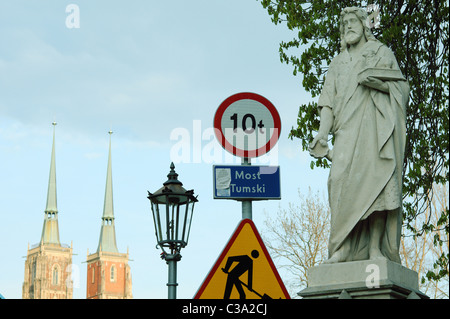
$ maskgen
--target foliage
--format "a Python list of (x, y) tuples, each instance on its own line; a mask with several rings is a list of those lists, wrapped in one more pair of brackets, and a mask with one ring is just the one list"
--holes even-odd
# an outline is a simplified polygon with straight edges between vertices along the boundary
[[(429, 232), (425, 232), (420, 236), (414, 236), (414, 233), (406, 230), (401, 242), (400, 253), (403, 264), (408, 268), (416, 271), (421, 279), (419, 285), (420, 290), (431, 298), (438, 299), (449, 299), (449, 276), (442, 275), (444, 271), (448, 272), (448, 263), (444, 263), (436, 264), (436, 261), (440, 261), (442, 256), (447, 256), (449, 251), (449, 242), (448, 238), (449, 234), (439, 226), (441, 213), (448, 205), (449, 197), (449, 184), (443, 185), (433, 184), (433, 191), (434, 195), (430, 205), (427, 209), (424, 214), (420, 215), (413, 221), (415, 228), (427, 221), (428, 224), (432, 225)], [(445, 244), (438, 244), (438, 239), (446, 237)]]
[[(281, 42), (279, 49), (281, 62), (293, 65), (293, 74), (302, 76), (302, 86), (315, 98), (320, 94), (329, 63), (339, 52), (340, 45), (339, 30), (339, 14), (343, 8), (350, 6), (366, 7), (370, 5), (377, 5), (379, 9), (380, 26), (372, 28), (373, 35), (393, 50), (403, 73), (410, 83), (410, 101), (407, 111), (407, 142), (403, 167), (404, 223), (407, 229), (416, 236), (420, 236), (431, 231), (442, 230), (448, 235), (435, 238), (435, 245), (441, 245), (448, 240), (449, 223), (447, 206), (441, 211), (438, 223), (434, 225), (428, 220), (415, 227), (413, 222), (419, 215), (423, 215), (431, 204), (433, 197), (433, 184), (443, 184), (449, 182), (449, 108), (449, 83), (448, 72), (449, 50), (449, 5), (447, 0), (421, 1), (416, 0), (342, 1), (260, 0), (275, 24), (285, 23), (289, 29), (297, 31), (297, 37), (286, 42)], [(316, 102), (300, 105), (296, 127), (291, 129), (289, 137), (302, 139), (302, 150), (306, 150), (319, 126), (319, 118)], [(448, 275), (448, 252), (435, 259), (436, 271), (428, 277), (437, 280)], [(330, 167), (326, 160), (311, 161), (311, 167)]]

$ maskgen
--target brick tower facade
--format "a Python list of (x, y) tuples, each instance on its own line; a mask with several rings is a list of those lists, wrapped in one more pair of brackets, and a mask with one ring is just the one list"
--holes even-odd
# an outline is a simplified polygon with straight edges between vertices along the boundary
[(66, 245), (60, 243), (59, 236), (58, 213), (57, 207), (56, 186), (55, 153), (55, 127), (56, 123), (53, 123), (53, 139), (47, 201), (41, 239), (39, 243), (30, 247), (28, 244), (27, 257), (25, 263), (25, 267), (24, 282), (22, 288), (22, 299), (72, 299), (73, 295), (73, 285), (71, 277), (72, 257), (73, 247)]
[(73, 299), (73, 283), (71, 278), (72, 256), (73, 247), (61, 244), (60, 246), (49, 244), (43, 244), (39, 243), (37, 246), (27, 250), (27, 258), (25, 264), (25, 276), (22, 291), (22, 299)]
[(117, 248), (115, 232), (113, 201), (112, 179), (111, 156), (111, 136), (112, 132), (110, 130), (109, 152), (104, 203), (99, 243), (96, 253), (91, 254), (87, 253), (87, 286), (86, 299), (111, 299), (115, 298), (122, 299), (128, 299), (132, 298), (132, 286), (130, 266), (128, 265), (129, 253), (120, 253)]
[(125, 254), (100, 251), (90, 255), (88, 253), (87, 262), (87, 299), (132, 299), (131, 271), (128, 262), (129, 256), (128, 252)]

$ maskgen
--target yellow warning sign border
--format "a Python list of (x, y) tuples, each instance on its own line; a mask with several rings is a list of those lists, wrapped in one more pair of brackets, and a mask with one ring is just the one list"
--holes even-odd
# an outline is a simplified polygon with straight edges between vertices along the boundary
[(281, 288), (286, 299), (290, 299), (289, 294), (271, 258), (255, 225), (252, 220), (248, 219), (243, 219), (239, 224), (225, 247), (212, 268), (200, 287), (196, 293), (193, 299), (200, 299), (200, 298), (214, 275), (215, 275), (224, 259), (227, 256), (228, 252), (233, 245), (236, 239), (239, 235), (241, 231), (246, 224), (250, 225), (257, 240), (277, 280)]

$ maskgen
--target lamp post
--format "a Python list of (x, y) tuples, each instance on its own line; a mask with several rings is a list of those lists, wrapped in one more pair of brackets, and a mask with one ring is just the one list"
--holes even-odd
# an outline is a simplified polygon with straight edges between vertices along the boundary
[(176, 299), (177, 275), (177, 263), (181, 258), (180, 250), (187, 246), (194, 209), (194, 204), (198, 201), (193, 190), (187, 190), (182, 187), (183, 184), (178, 179), (178, 175), (175, 171), (175, 165), (171, 163), (167, 181), (163, 183), (163, 186), (154, 193), (148, 192), (148, 199), (150, 200), (155, 229), (155, 233), (157, 240), (158, 246), (162, 249), (161, 258), (165, 260), (168, 265), (169, 270), (168, 279), (168, 299)]

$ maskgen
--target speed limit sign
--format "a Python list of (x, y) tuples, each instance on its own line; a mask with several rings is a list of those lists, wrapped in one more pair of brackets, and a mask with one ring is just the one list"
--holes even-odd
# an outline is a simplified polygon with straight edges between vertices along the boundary
[(215, 134), (220, 144), (229, 152), (237, 156), (248, 158), (258, 157), (268, 152), (278, 141), (281, 131), (281, 122), (279, 114), (273, 104), (263, 96), (253, 93), (244, 92), (235, 94), (229, 97), (222, 102), (216, 112), (214, 118), (214, 124)]

